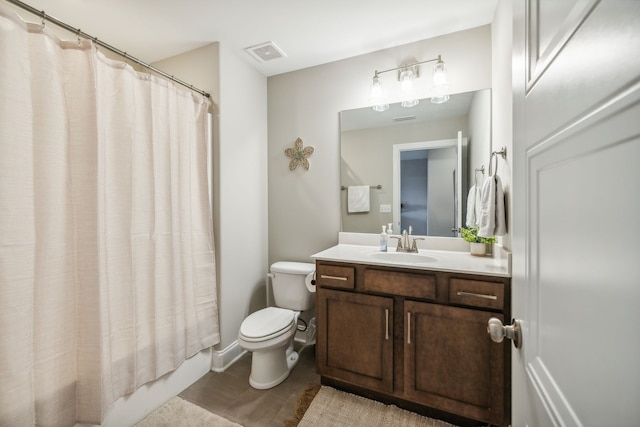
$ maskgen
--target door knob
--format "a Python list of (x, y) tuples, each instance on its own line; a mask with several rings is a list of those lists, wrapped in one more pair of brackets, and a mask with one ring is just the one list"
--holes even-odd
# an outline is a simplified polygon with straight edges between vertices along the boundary
[(498, 343), (502, 342), (505, 337), (512, 340), (515, 347), (520, 349), (522, 342), (520, 321), (515, 319), (512, 320), (512, 325), (504, 326), (498, 318), (491, 317), (488, 322), (487, 331), (493, 341)]

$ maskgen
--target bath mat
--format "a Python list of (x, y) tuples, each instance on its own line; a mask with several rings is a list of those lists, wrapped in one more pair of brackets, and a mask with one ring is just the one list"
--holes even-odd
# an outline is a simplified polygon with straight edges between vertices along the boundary
[(297, 402), (294, 414), (294, 418), (288, 419), (283, 422), (283, 427), (297, 427), (311, 403), (314, 398), (319, 391), (322, 386), (313, 383), (308, 385), (306, 389), (301, 392)]
[(242, 426), (212, 413), (179, 397), (175, 397), (157, 409), (136, 425), (136, 427), (238, 427)]
[[(392, 426), (397, 427), (456, 427), (446, 422), (425, 417), (409, 411), (404, 410), (393, 405), (388, 405), (349, 393), (343, 392), (327, 386), (321, 386), (296, 426), (302, 427), (350, 426), (385, 427)], [(300, 403), (309, 397), (305, 394), (312, 394), (313, 390), (308, 389), (302, 393)], [(295, 426), (296, 424), (285, 424), (286, 427)]]

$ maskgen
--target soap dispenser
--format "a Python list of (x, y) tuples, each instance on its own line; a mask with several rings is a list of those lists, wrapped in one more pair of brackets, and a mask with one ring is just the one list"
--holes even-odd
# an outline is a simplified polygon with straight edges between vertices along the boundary
[(383, 252), (387, 252), (388, 239), (388, 235), (386, 232), (386, 226), (382, 225), (382, 232), (380, 235), (380, 251)]
[(394, 234), (392, 232), (392, 223), (388, 223), (387, 232), (388, 235)]

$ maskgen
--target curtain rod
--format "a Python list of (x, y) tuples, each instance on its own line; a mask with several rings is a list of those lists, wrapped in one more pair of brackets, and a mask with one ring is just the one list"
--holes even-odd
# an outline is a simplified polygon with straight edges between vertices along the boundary
[(166, 78), (206, 97), (206, 98), (210, 98), (210, 94), (191, 85), (175, 77), (120, 50), (100, 40), (99, 39), (71, 26), (70, 25), (51, 16), (46, 14), (44, 10), (40, 11), (29, 5), (18, 0), (5, 0), (33, 14), (53, 23), (78, 36), (92, 41), (96, 44), (109, 50), (141, 66), (161, 75)]

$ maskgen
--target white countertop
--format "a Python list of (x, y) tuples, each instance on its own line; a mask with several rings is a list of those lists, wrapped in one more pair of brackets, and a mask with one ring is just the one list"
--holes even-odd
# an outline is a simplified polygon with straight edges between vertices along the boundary
[[(376, 254), (381, 254), (379, 247), (367, 244), (342, 243), (312, 255), (311, 258), (319, 260), (397, 267), (424, 270), (442, 271), (505, 277), (511, 277), (510, 254), (499, 246), (494, 244), (494, 257), (479, 257), (470, 255), (468, 251), (453, 250), (419, 249), (418, 255), (432, 259), (416, 257), (416, 262), (408, 262), (404, 253), (399, 253), (403, 259), (398, 261), (378, 258)], [(394, 258), (395, 248), (389, 248), (388, 258)], [(421, 262), (426, 259), (428, 262)]]

